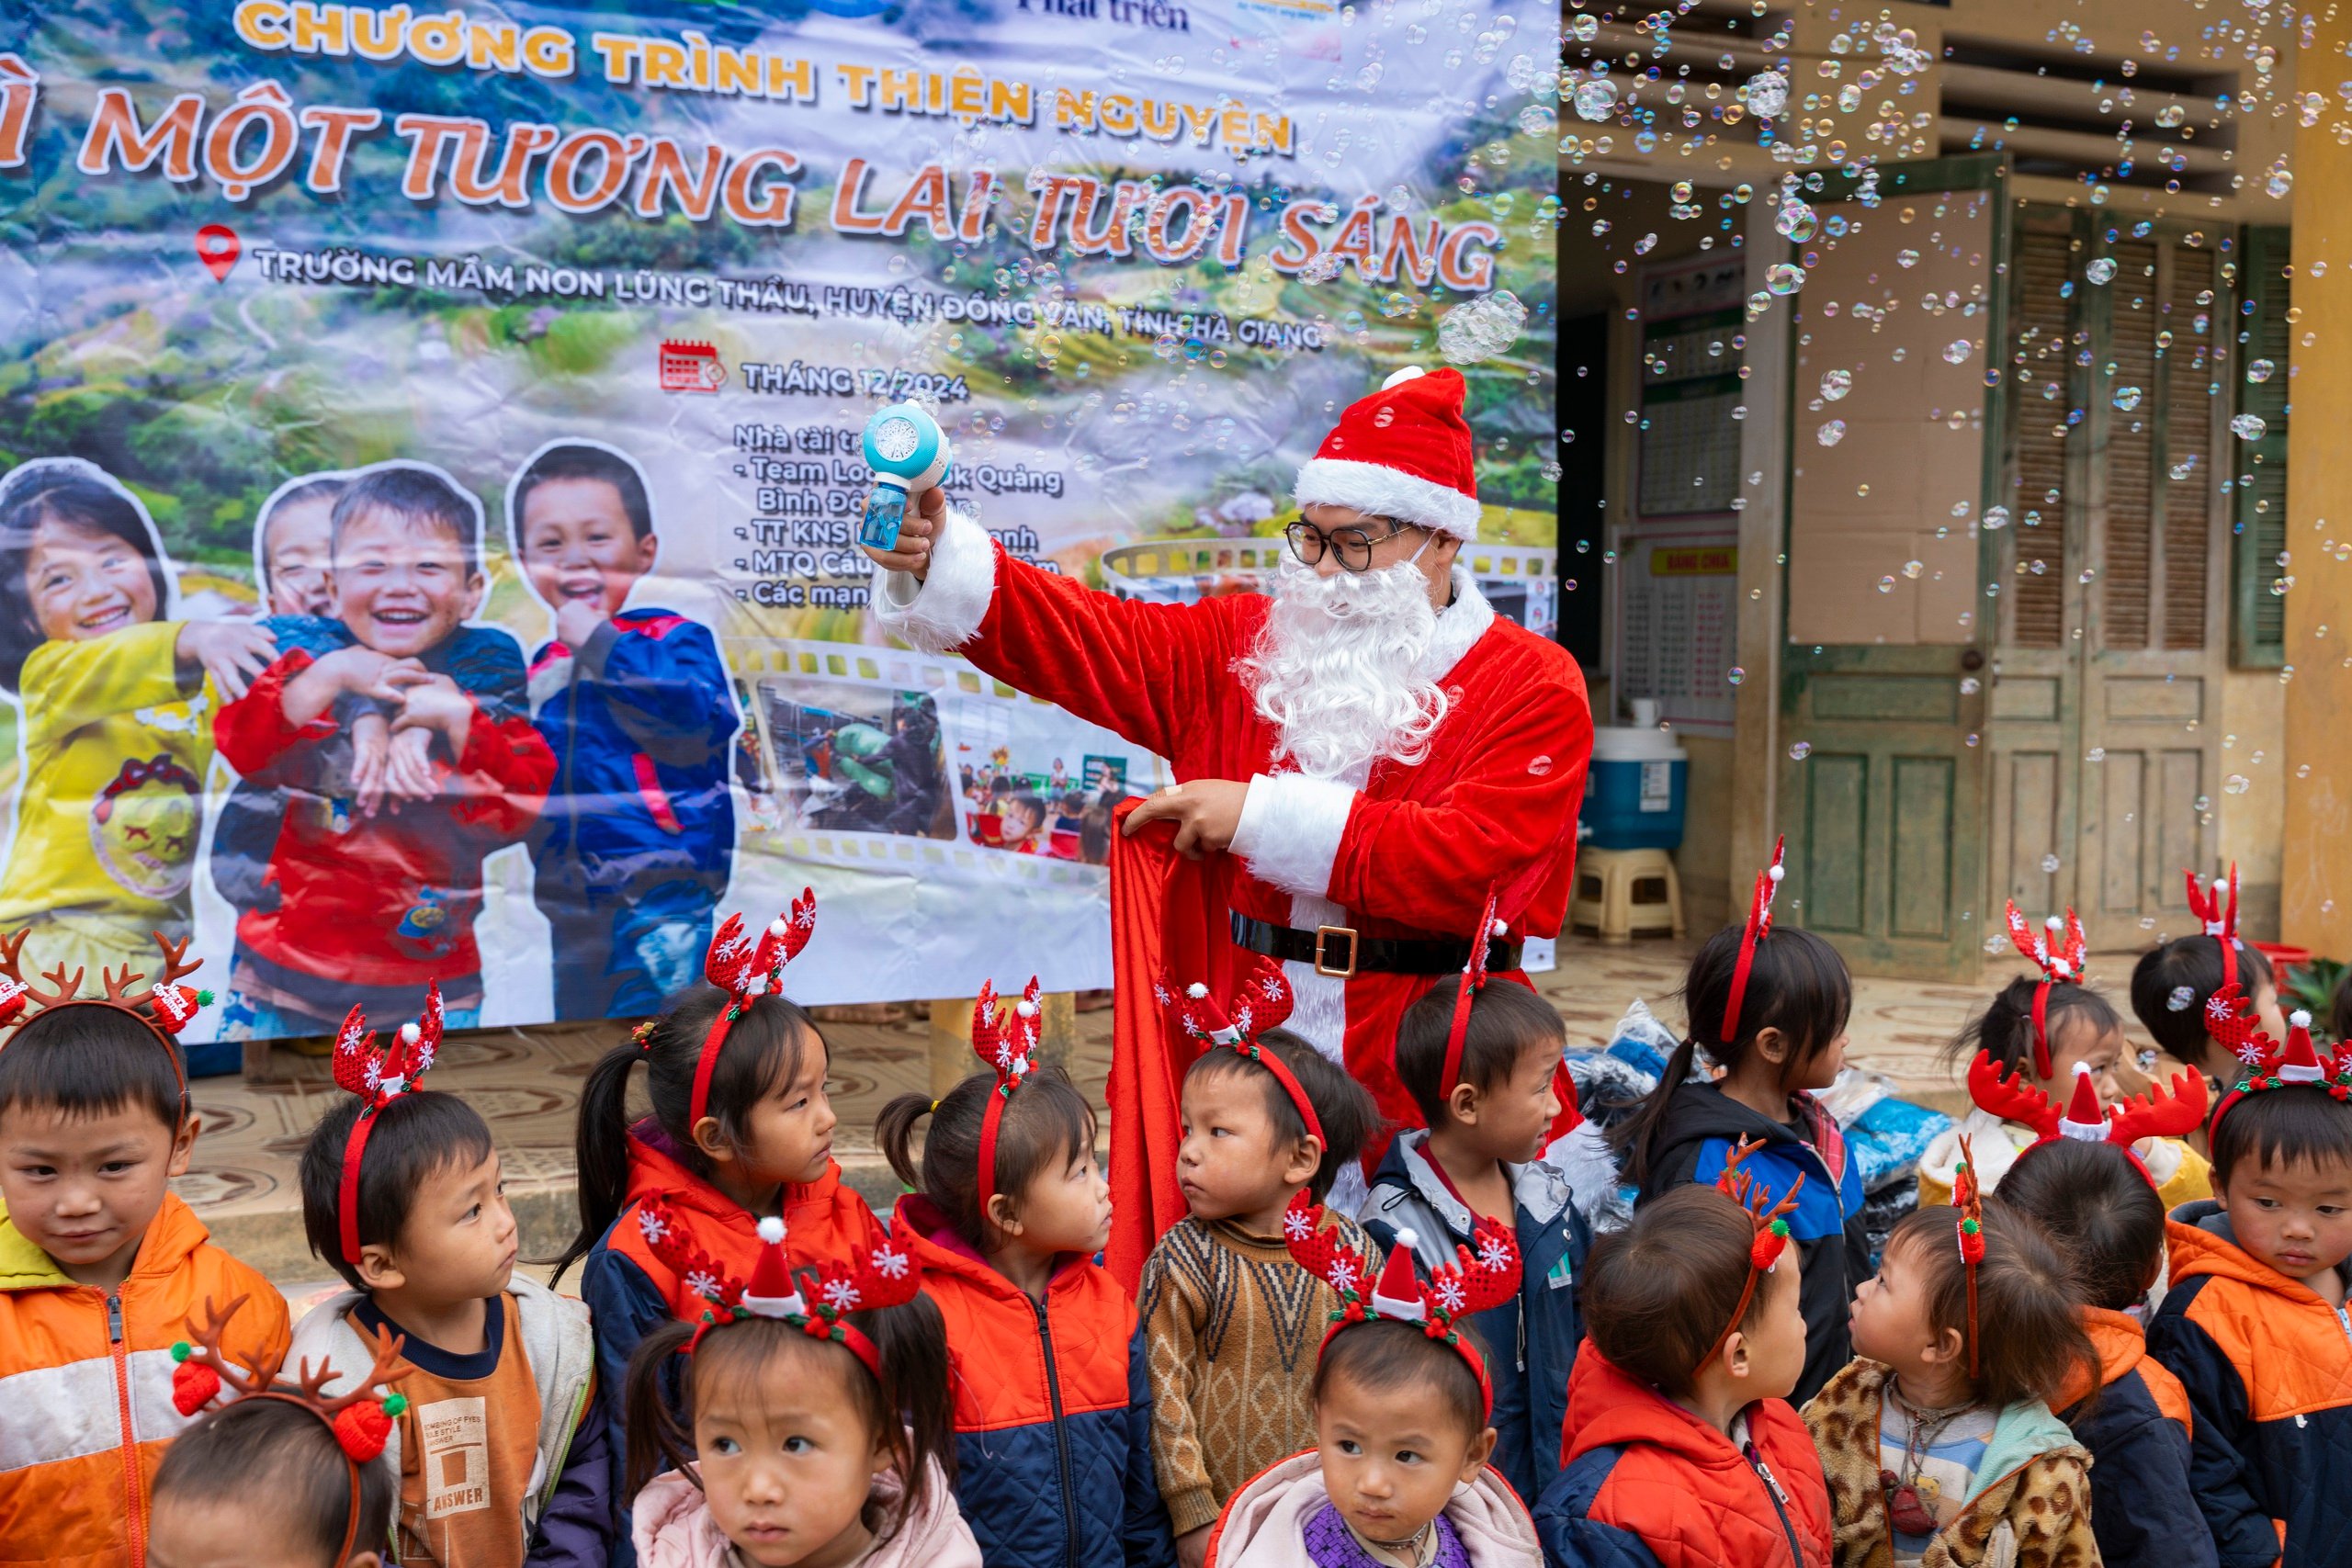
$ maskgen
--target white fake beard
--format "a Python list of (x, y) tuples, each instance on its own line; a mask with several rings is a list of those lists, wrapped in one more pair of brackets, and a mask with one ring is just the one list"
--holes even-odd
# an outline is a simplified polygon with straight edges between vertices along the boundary
[(1436, 619), (1425, 574), (1412, 562), (1364, 573), (1339, 572), (1326, 578), (1285, 553), (1278, 570), (1272, 604), (1258, 645), (1237, 667), (1252, 688), (1256, 711), (1277, 728), (1283, 753), (1308, 775), (1336, 779), (1385, 758), (1410, 765), (1421, 761), (1448, 705), (1442, 688), (1416, 671), (1435, 639)]

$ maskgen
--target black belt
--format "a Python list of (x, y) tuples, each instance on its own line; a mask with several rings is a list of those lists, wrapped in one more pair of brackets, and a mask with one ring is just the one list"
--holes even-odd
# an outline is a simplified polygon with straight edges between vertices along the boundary
[[(1432, 976), (1458, 973), (1467, 967), (1471, 952), (1470, 942), (1460, 939), (1404, 939), (1360, 936), (1353, 928), (1325, 925), (1310, 931), (1277, 926), (1234, 912), (1231, 917), (1234, 941), (1245, 950), (1281, 960), (1312, 964), (1318, 974), (1345, 978), (1360, 971)], [(1520, 967), (1523, 943), (1495, 939), (1488, 943), (1487, 964), (1490, 971), (1510, 971)]]

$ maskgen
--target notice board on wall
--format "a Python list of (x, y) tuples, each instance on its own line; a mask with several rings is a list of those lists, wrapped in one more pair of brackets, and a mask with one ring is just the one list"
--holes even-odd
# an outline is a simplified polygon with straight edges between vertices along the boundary
[(1728, 733), (1732, 726), (1736, 622), (1737, 549), (1736, 534), (1727, 529), (1677, 530), (1628, 539), (1622, 557), (1617, 672), (1623, 695), (1657, 700), (1661, 718), (1679, 728)]

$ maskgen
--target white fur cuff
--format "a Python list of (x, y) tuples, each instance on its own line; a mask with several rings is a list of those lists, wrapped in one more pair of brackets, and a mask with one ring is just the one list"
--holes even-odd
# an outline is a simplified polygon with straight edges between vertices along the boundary
[(1475, 497), (1423, 477), (1383, 465), (1349, 459), (1317, 457), (1304, 464), (1299, 471), (1294, 496), (1302, 504), (1333, 504), (1428, 527), (1472, 542), (1478, 538), (1482, 507)]
[(994, 594), (996, 568), (995, 544), (984, 530), (960, 512), (951, 508), (944, 525), (934, 540), (929, 572), (920, 582), (908, 572), (879, 571), (871, 605), (879, 626), (921, 651), (936, 655), (952, 651), (977, 635)]
[(1294, 894), (1327, 898), (1332, 872), (1357, 792), (1348, 784), (1294, 773), (1255, 776), (1250, 784), (1231, 847), (1258, 879)]

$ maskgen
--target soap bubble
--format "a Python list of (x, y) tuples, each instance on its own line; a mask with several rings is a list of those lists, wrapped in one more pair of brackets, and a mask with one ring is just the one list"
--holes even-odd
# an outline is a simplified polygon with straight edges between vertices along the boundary
[(2185, 108), (2179, 104), (2171, 104), (2160, 108), (2155, 117), (2155, 124), (2161, 128), (2171, 129), (2179, 127), (2187, 118)]
[(1691, 200), (1693, 194), (1693, 186), (1690, 181), (1677, 181), (1671, 187), (1671, 195), (1674, 201), (1679, 204), (1687, 204)]
[(1604, 78), (1593, 78), (1578, 84), (1573, 95), (1573, 103), (1578, 116), (1588, 121), (1602, 121), (1611, 118), (1615, 108), (1616, 91), (1613, 84)]
[(1775, 228), (1779, 233), (1795, 243), (1802, 243), (1811, 239), (1817, 229), (1817, 216), (1812, 206), (1800, 197), (1792, 196), (1786, 198), (1775, 218)]
[(2252, 360), (2245, 367), (2245, 380), (2250, 383), (2266, 383), (2275, 372), (2275, 363), (2266, 357)]
[(1846, 433), (1845, 423), (1842, 420), (1833, 419), (1825, 423), (1817, 432), (1817, 442), (1824, 446), (1834, 446), (1843, 439)]
[(1789, 755), (1792, 761), (1804, 761), (1809, 756), (1812, 749), (1808, 741), (1799, 740), (1792, 743), (1789, 749)]
[(1743, 683), (1747, 673), (1742, 666), (1733, 666), (1726, 672), (1726, 682), (1736, 687)]
[(2266, 182), (2266, 191), (2273, 199), (2282, 199), (2288, 196), (2292, 186), (2293, 175), (2291, 171), (2282, 163), (2269, 170)]
[(1778, 71), (1767, 70), (1750, 78), (1743, 89), (1750, 114), (1768, 118), (1781, 115), (1786, 107), (1789, 89), (1788, 79)]
[(1906, 269), (1915, 266), (1920, 259), (1920, 253), (1914, 249), (1905, 249), (1897, 253), (1896, 259), (1898, 265)]
[(1947, 363), (1956, 365), (1965, 362), (1973, 354), (1974, 346), (1968, 339), (1954, 340), (1944, 350), (1943, 356)]
[(1768, 269), (1766, 276), (1767, 288), (1771, 294), (1784, 296), (1794, 294), (1804, 287), (1805, 275), (1803, 268), (1793, 264), (1779, 263)]
[(1903, 564), (1902, 574), (1906, 579), (1915, 581), (1922, 576), (1925, 570), (1923, 561), (1912, 559)]
[(2042, 856), (2040, 863), (2041, 870), (2046, 874), (2053, 874), (2058, 872), (2062, 864), (2061, 857), (2052, 852)]
[(2131, 412), (2139, 408), (2143, 396), (2143, 389), (2136, 386), (2118, 387), (2112, 395), (2113, 406), (2120, 411)]
[(1578, 41), (1590, 43), (1597, 36), (1599, 24), (1596, 17), (1586, 13), (1579, 13), (1573, 17), (1570, 23), (1570, 33)]
[(2090, 261), (2086, 269), (2086, 274), (2090, 283), (2102, 285), (2110, 281), (2116, 273), (2118, 264), (2110, 257), (2100, 257)]
[(1851, 389), (1852, 377), (1849, 371), (1841, 368), (1829, 370), (1823, 375), (1820, 385), (1820, 394), (1824, 400), (1834, 401), (1844, 398)]
[(1511, 292), (1499, 290), (1452, 309), (1438, 324), (1438, 343), (1442, 355), (1451, 364), (1472, 364), (1490, 357), (1509, 348), (1520, 334), (1527, 318), (1526, 306)]
[(1892, 575), (1881, 577), (1877, 585), (1878, 591), (1883, 594), (1891, 593), (1894, 590), (1895, 583), (1895, 580)]
[(2267, 431), (2267, 423), (2261, 416), (2245, 412), (2230, 420), (2230, 430), (2242, 440), (2251, 441), (2260, 439)]
[(2006, 527), (2010, 520), (2010, 513), (2006, 506), (1996, 504), (1986, 508), (1982, 520), (1984, 528), (1996, 530)]

